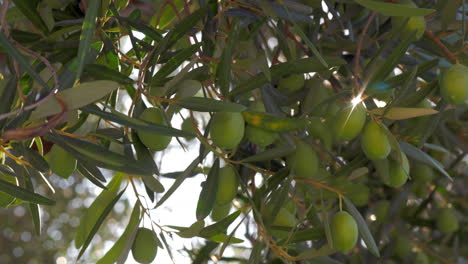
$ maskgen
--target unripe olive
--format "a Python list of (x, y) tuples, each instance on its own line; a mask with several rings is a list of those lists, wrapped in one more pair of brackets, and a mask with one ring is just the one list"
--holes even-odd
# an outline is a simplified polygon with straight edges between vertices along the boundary
[(459, 223), (457, 217), (456, 217), (454, 209), (450, 208), (443, 208), (438, 211), (436, 219), (436, 225), (439, 231), (446, 234), (451, 233), (459, 229)]
[[(16, 198), (11, 195), (4, 192), (0, 191), (0, 207), (6, 208), (7, 207), (15, 200), (15, 199)], [(16, 185), (17, 185), (17, 178), (13, 176), (0, 172), (0, 179)]]
[[(187, 118), (183, 120), (181, 127), (181, 130), (187, 132), (194, 134), (197, 134), (197, 132), (193, 124), (193, 119), (190, 117)], [(189, 136), (191, 137), (184, 137), (188, 140), (190, 140), (194, 139), (194, 136)]]
[(461, 104), (468, 100), (468, 67), (461, 64), (455, 64), (449, 68), (449, 69), (442, 73), (439, 83), (440, 85), (440, 92), (444, 100), (451, 104)]
[(361, 140), (361, 147), (368, 159), (372, 160), (383, 159), (387, 157), (391, 150), (391, 147), (387, 136), (384, 131), (377, 122), (373, 121), (369, 121), (364, 128)]
[(282, 207), (278, 212), (272, 224), (274, 226), (292, 227), (295, 226), (296, 222), (295, 216), (289, 211), (286, 208)]
[(346, 191), (350, 200), (357, 206), (363, 206), (367, 204), (369, 200), (370, 190), (366, 185), (362, 184), (351, 184), (346, 190)]
[(231, 203), (227, 203), (223, 205), (219, 205), (215, 203), (215, 204), (212, 210), (211, 215), (212, 220), (217, 222), (224, 218), (229, 214), (231, 207)]
[(284, 91), (289, 94), (289, 93), (293, 93), (299, 90), (304, 86), (305, 80), (304, 75), (302, 74), (292, 74), (282, 79), (281, 79), (278, 84), (278, 88)]
[(404, 236), (398, 234), (394, 243), (394, 254), (399, 257), (402, 258), (403, 258), (407, 256), (411, 253), (412, 245), (410, 240)]
[[(164, 149), (168, 146), (170, 142), (172, 137), (153, 133), (140, 130), (142, 131), (138, 131), (138, 136), (144, 145), (152, 150), (159, 151)], [(152, 107), (153, 108), (148, 108), (144, 110), (142, 114), (140, 115), (140, 119), (149, 122), (157, 124), (166, 125), (167, 123), (164, 117), (164, 113), (160, 108)]]
[(45, 157), (49, 164), (51, 171), (57, 175), (63, 178), (67, 178), (75, 171), (77, 164), (77, 160), (68, 152), (59, 146), (57, 145), (53, 145), (50, 151), (46, 155)]
[(310, 178), (314, 177), (315, 173), (316, 173), (319, 166), (319, 162), (317, 154), (311, 147), (309, 144), (303, 141), (296, 141), (296, 150), (290, 159), (292, 168), (296, 176), (303, 178)]
[(334, 124), (334, 133), (337, 140), (351, 140), (355, 138), (361, 131), (365, 123), (366, 119), (366, 111), (364, 106), (360, 103), (355, 106), (349, 106), (339, 111), (333, 120)]
[(433, 180), (434, 174), (432, 168), (425, 164), (421, 163), (415, 163), (411, 168), (411, 177), (414, 181), (422, 183), (427, 183)]
[(389, 177), (387, 182), (385, 183), (389, 186), (395, 188), (401, 187), (404, 183), (405, 184), (408, 178), (409, 168), (409, 163), (407, 158), (405, 154), (402, 152), (401, 154), (402, 158), (402, 162), (401, 164), (394, 160), (390, 160), (389, 163)]
[(224, 205), (229, 203), (233, 200), (237, 193), (238, 183), (238, 178), (234, 169), (232, 166), (227, 166), (219, 169), (219, 175), (218, 188), (216, 198), (216, 204), (220, 205)]
[[(394, 30), (399, 30), (400, 35), (404, 38), (408, 37), (411, 35), (413, 40), (419, 40), (423, 35), (426, 28), (426, 24), (424, 16), (415, 16), (407, 17), (401, 16), (397, 16), (392, 18), (392, 26)], [(398, 3), (410, 7), (417, 7), (412, 1), (408, 0), (402, 0)]]
[(424, 253), (423, 252), (419, 252), (417, 255), (414, 263), (417, 264), (428, 264), (430, 263), (429, 260), (428, 256)]
[(381, 223), (385, 222), (387, 219), (389, 214), (390, 208), (390, 202), (386, 200), (381, 200), (383, 201), (378, 202), (374, 209), (374, 213), (376, 218), (376, 222)]
[(133, 243), (132, 250), (132, 254), (135, 260), (140, 263), (151, 263), (155, 258), (157, 253), (158, 245), (158, 241), (156, 236), (154, 232), (148, 228), (144, 228), (140, 227), (137, 231), (135, 239)]
[(331, 231), (333, 242), (334, 249), (345, 254), (349, 252), (355, 245), (358, 239), (358, 229), (357, 224), (354, 218), (348, 213), (344, 211), (336, 213), (333, 218), (331, 224)]
[(242, 139), (244, 134), (245, 126), (243, 117), (241, 113), (237, 112), (218, 112), (213, 115), (211, 123), (210, 132), (211, 138), (213, 141), (213, 143), (222, 149), (229, 150), (234, 148), (238, 146)]
[(258, 146), (265, 147), (273, 143), (278, 138), (278, 134), (274, 132), (268, 131), (261, 128), (256, 127), (249, 125), (247, 125), (245, 129), (245, 134), (247, 139)]
[(333, 136), (330, 132), (330, 130), (326, 124), (321, 122), (321, 120), (317, 119), (316, 119), (312, 121), (308, 127), (308, 131), (309, 135), (320, 140), (325, 147), (326, 149), (331, 150), (332, 146)]

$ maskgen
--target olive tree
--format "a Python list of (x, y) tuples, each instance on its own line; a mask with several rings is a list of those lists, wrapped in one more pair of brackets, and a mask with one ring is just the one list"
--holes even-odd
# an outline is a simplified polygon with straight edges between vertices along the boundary
[[(0, 214), (9, 219), (15, 214), (16, 224), (0, 222), (1, 263), (50, 263), (59, 249), (45, 245), (59, 219), (78, 219), (60, 235), (62, 251), (76, 250), (76, 261), (83, 263), (124, 263), (131, 254), (138, 263), (152, 263), (160, 253), (182, 254), (171, 249), (172, 238), (200, 241), (184, 253), (194, 264), (221, 261), (237, 263), (397, 263), (464, 263), (468, 260), (467, 152), (468, 88), (467, 3), (456, 0), (302, 0), (155, 0), (139, 1), (117, 0), (2, 0), (0, 15), (0, 95), (0, 207)], [(199, 198), (194, 208), (183, 208), (197, 220), (189, 226), (162, 225), (153, 218), (170, 197), (191, 177), (203, 177), (202, 186), (191, 186)], [(181, 162), (164, 158), (169, 148), (180, 153), (196, 148), (197, 157), (170, 173), (160, 171), (161, 162)], [(12, 246), (15, 234), (27, 230), (33, 233), (34, 246), (24, 247), (25, 255)], [(99, 188), (99, 193), (78, 191), (77, 184)], [(107, 229), (110, 221), (119, 221), (122, 230)], [(110, 244), (102, 254), (83, 254), (103, 249), (103, 240)], [(74, 196), (91, 202), (72, 206)], [(114, 208), (125, 200), (125, 211)], [(235, 253), (228, 257), (223, 253), (228, 249)], [(237, 232), (244, 225), (245, 234)]]

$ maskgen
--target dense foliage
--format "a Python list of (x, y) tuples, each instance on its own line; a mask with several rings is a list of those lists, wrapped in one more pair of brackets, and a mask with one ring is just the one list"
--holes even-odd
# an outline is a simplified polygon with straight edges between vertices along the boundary
[[(462, 263), (468, 261), (467, 149), (468, 93), (467, 5), (465, 1), (419, 0), (275, 0), (140, 0), (3, 0), (0, 13), (0, 154), (0, 216), (0, 263), (53, 263), (57, 252), (74, 254), (81, 263), (124, 263), (130, 255), (141, 263), (151, 263), (165, 250), (172, 258), (171, 238), (198, 239), (203, 242), (185, 250), (192, 264), (222, 260), (239, 263)], [(198, 219), (189, 227), (160, 224), (152, 218), (187, 179), (204, 176), (196, 208), (184, 208)], [(160, 161), (170, 147), (180, 152), (195, 148), (199, 156), (173, 173), (160, 173)], [(84, 254), (103, 248), (102, 240), (112, 240), (104, 255)], [(112, 222), (119, 221), (121, 230), (107, 227)], [(246, 225), (244, 237), (235, 231), (242, 225)], [(33, 245), (21, 247), (21, 241), (34, 241)], [(89, 191), (91, 185), (100, 189), (96, 195)], [(223, 256), (228, 248), (239, 254)], [(173, 179), (170, 185), (162, 185), (161, 180)], [(64, 226), (59, 236), (55, 226)]]

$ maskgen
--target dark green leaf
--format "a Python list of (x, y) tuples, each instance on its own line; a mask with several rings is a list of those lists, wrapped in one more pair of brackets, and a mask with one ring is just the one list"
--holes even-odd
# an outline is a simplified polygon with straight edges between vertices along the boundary
[(345, 197), (343, 197), (344, 203), (347, 210), (353, 217), (356, 220), (361, 238), (362, 238), (370, 252), (375, 255), (375, 256), (380, 257), (380, 255), (379, 250), (371, 233), (368, 227), (366, 222), (357, 209), (349, 199)]
[(199, 232), (199, 236), (201, 237), (208, 238), (217, 235), (217, 234), (225, 232), (227, 229), (237, 218), (240, 215), (241, 211), (236, 211), (217, 222), (209, 226), (205, 227)]
[(437, 170), (449, 179), (453, 181), (453, 180), (450, 175), (446, 172), (442, 164), (421, 150), (405, 142), (400, 141), (399, 143), (401, 147), (402, 150), (411, 158), (415, 160), (428, 165), (436, 169)]
[[(300, 73), (318, 72), (319, 71), (327, 70), (328, 68), (323, 66), (321, 62), (316, 59), (312, 58), (305, 58), (297, 60), (274, 65), (270, 69), (271, 75), (273, 80), (277, 80), (283, 77), (291, 74)], [(260, 87), (268, 82), (268, 80), (264, 73), (259, 73), (254, 76), (248, 80), (240, 83), (238, 87), (231, 91), (230, 95), (235, 95), (247, 92)], [(324, 57), (324, 59), (330, 67), (343, 65), (346, 62), (340, 58), (336, 57)]]
[(46, 25), (42, 19), (41, 20), (41, 16), (37, 11), (38, 3), (41, 1), (37, 0), (12, 0), (15, 5), (24, 15), (26, 17), (31, 21), (34, 26), (35, 26), (44, 33), (48, 33), (49, 31)]
[(400, 4), (396, 4), (392, 3), (382, 2), (371, 0), (356, 0), (357, 3), (373, 11), (378, 12), (386, 16), (426, 16), (436, 11), (434, 9), (418, 8)]
[(213, 164), (212, 168), (210, 170), (206, 180), (204, 183), (201, 191), (199, 197), (196, 210), (196, 219), (201, 220), (208, 216), (212, 210), (215, 203), (216, 198), (218, 189), (219, 173), (219, 159), (216, 159)]
[(80, 78), (83, 70), (86, 63), (86, 59), (87, 55), (90, 51), (91, 47), (91, 43), (93, 42), (95, 29), (96, 29), (97, 19), (99, 8), (101, 4), (101, 0), (93, 0), (89, 1), (87, 7), (84, 21), (82, 25), (82, 32), (80, 38), (80, 43), (78, 51), (77, 59), (77, 63), (76, 80)]
[(0, 191), (4, 192), (13, 196), (17, 198), (31, 203), (47, 205), (54, 205), (55, 201), (35, 193), (26, 189), (24, 189), (4, 180), (0, 179)]
[(83, 246), (79, 253), (77, 257), (77, 260), (79, 260), (91, 242), (94, 236), (97, 232), (100, 226), (101, 226), (105, 219), (111, 211), (116, 203), (117, 203), (122, 195), (125, 191), (125, 189), (124, 189), (119, 193), (107, 204), (97, 220), (96, 221), (93, 226), (86, 238), (83, 244)]
[(106, 189), (105, 185), (94, 175), (93, 175), (89, 169), (88, 171), (88, 167), (85, 166), (83, 162), (78, 162), (77, 167), (78, 172), (97, 186), (103, 189)]
[(181, 65), (184, 61), (189, 60), (194, 53), (199, 49), (202, 44), (203, 43), (198, 43), (182, 50), (174, 56), (172, 57), (158, 70), (153, 78), (153, 81), (157, 83), (160, 82), (169, 75)]
[(130, 219), (122, 235), (118, 239), (109, 251), (101, 258), (97, 262), (97, 264), (112, 264), (119, 259), (120, 256), (125, 255), (124, 258), (128, 255), (128, 250), (127, 252), (123, 252), (124, 247), (128, 240), (131, 240), (132, 231), (136, 228), (138, 228), (138, 225), (141, 219), (140, 216), (140, 206), (138, 202), (136, 202), (133, 210), (131, 214)]
[(216, 100), (202, 97), (189, 97), (187, 98), (182, 98), (174, 103), (179, 106), (190, 110), (202, 112), (242, 112), (247, 108), (244, 106), (239, 104), (221, 101)]
[(100, 64), (87, 64), (85, 68), (84, 69), (84, 74), (92, 76), (94, 79), (99, 80), (109, 80), (117, 82), (123, 84), (132, 84), (134, 81), (130, 78), (124, 74), (121, 73), (104, 65)]
[(244, 162), (254, 162), (270, 160), (279, 158), (287, 156), (293, 153), (295, 149), (293, 146), (286, 144), (284, 145), (280, 145), (270, 149), (268, 149), (262, 152), (257, 153), (242, 160)]
[(91, 114), (96, 115), (104, 119), (124, 125), (134, 129), (149, 132), (156, 134), (172, 136), (179, 137), (195, 136), (194, 134), (176, 129), (172, 128), (162, 125), (149, 122), (134, 118), (129, 117), (121, 113), (109, 108), (113, 112), (107, 112), (103, 111), (94, 105), (87, 105), (89, 106), (82, 107), (81, 110), (87, 113)]
[[(115, 198), (120, 196), (116, 196), (120, 188), (121, 183), (125, 175), (121, 173), (117, 173), (107, 186), (107, 190), (103, 190), (96, 198), (93, 202), (88, 208), (82, 216), (80, 220), (80, 224), (77, 229), (75, 236), (75, 244), (76, 248), (80, 248), (81, 246), (85, 245), (85, 242), (89, 240), (88, 245), (94, 234), (97, 230), (95, 230), (93, 234), (92, 232), (95, 227), (99, 228), (100, 223), (105, 219), (100, 220), (101, 217), (107, 216), (106, 211), (110, 205), (109, 211), (113, 207)], [(124, 192), (122, 191), (120, 195)]]
[(239, 27), (237, 19), (233, 20), (233, 25), (230, 31), (223, 49), (219, 64), (217, 66), (216, 76), (217, 84), (220, 88), (222, 94), (225, 96), (228, 94), (230, 86), (231, 80), (232, 53), (234, 46), (234, 44), (238, 42)]
[(30, 62), (28, 62), (24, 56), (13, 46), (3, 32), (4, 31), (0, 31), (0, 43), (4, 50), (17, 61), (22, 68), (35, 80), (46, 90), (49, 90), (49, 86), (47, 84), (32, 67)]

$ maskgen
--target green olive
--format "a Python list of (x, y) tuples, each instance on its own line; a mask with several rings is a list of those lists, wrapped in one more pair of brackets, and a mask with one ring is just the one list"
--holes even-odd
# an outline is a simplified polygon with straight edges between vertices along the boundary
[(417, 255), (414, 263), (417, 264), (428, 264), (430, 263), (429, 258), (425, 253), (421, 252), (420, 251)]
[(370, 191), (370, 190), (366, 185), (362, 184), (351, 184), (346, 190), (346, 191), (348, 195), (350, 200), (357, 206), (362, 206), (367, 205), (369, 201)]
[(294, 214), (293, 214), (287, 209), (283, 207), (281, 207), (272, 224), (274, 226), (293, 227), (296, 225), (296, 220)]
[(411, 167), (411, 178), (416, 182), (422, 183), (426, 183), (431, 182), (434, 177), (434, 173), (432, 169), (432, 168), (425, 164), (419, 163), (417, 163)]
[(278, 84), (278, 88), (283, 91), (284, 91), (288, 94), (294, 93), (295, 92), (303, 88), (305, 81), (304, 75), (302, 74), (293, 74), (281, 79)]
[(349, 252), (354, 247), (357, 242), (358, 238), (358, 229), (357, 224), (354, 218), (348, 213), (344, 211), (336, 213), (333, 218), (331, 224), (331, 232), (333, 241), (333, 245), (336, 250), (345, 254)]
[(238, 178), (236, 173), (234, 167), (230, 166), (227, 166), (219, 169), (219, 175), (218, 188), (216, 196), (216, 204), (220, 205), (224, 205), (230, 203), (235, 197), (237, 193), (238, 183)]
[(310, 178), (314, 177), (319, 167), (319, 161), (317, 153), (313, 150), (309, 144), (303, 141), (296, 141), (296, 151), (292, 156), (290, 160), (292, 167), (293, 171), (295, 175), (301, 178)]
[(444, 100), (451, 104), (461, 104), (468, 100), (468, 67), (461, 64), (456, 64), (452, 66), (442, 74), (439, 82), (440, 88), (440, 92)]
[[(144, 145), (152, 150), (157, 151), (164, 150), (169, 144), (172, 138), (171, 136), (160, 135), (145, 131), (138, 131), (138, 136)], [(159, 108), (152, 107), (154, 108), (146, 108), (140, 116), (142, 120), (156, 124), (167, 125), (164, 115), (163, 111)]]
[[(14, 202), (15, 199), (16, 198), (11, 195), (4, 192), (0, 191), (0, 207), (5, 208), (9, 206), (12, 202)], [(1, 172), (0, 173), (0, 179), (7, 182), (17, 185), (18, 184), (17, 179), (17, 178), (11, 175), (5, 174)]]
[(446, 234), (451, 233), (459, 229), (459, 223), (455, 213), (455, 210), (451, 208), (441, 208), (437, 213), (436, 221), (436, 225), (439, 231)]
[(155, 258), (157, 253), (158, 245), (158, 240), (154, 232), (148, 228), (144, 228), (140, 227), (137, 231), (135, 239), (133, 243), (132, 250), (132, 254), (135, 260), (140, 263), (151, 263)]
[(367, 157), (367, 158), (371, 160), (384, 159), (390, 154), (391, 148), (388, 138), (385, 132), (376, 121), (369, 121), (364, 128), (361, 140), (361, 146), (363, 151)]
[(77, 164), (77, 160), (68, 152), (62, 148), (57, 145), (53, 145), (50, 151), (46, 155), (45, 157), (49, 164), (51, 171), (57, 175), (63, 178), (67, 178), (75, 171)]
[(214, 144), (221, 148), (221, 149), (228, 150), (236, 148), (239, 144), (244, 136), (245, 124), (242, 114), (238, 112), (216, 112), (212, 118), (210, 130), (210, 134)]
[(406, 257), (407, 256), (411, 253), (412, 245), (410, 240), (404, 236), (400, 235), (397, 235), (394, 244), (394, 254), (399, 257), (402, 258)]
[(351, 140), (355, 138), (361, 131), (364, 126), (366, 119), (366, 110), (362, 103), (355, 106), (349, 106), (339, 111), (336, 115), (333, 121), (334, 130), (334, 134), (337, 140)]
[[(411, 36), (412, 40), (419, 40), (423, 35), (426, 28), (426, 24), (424, 16), (415, 16), (407, 17), (401, 16), (397, 16), (392, 18), (392, 26), (394, 30), (399, 30), (399, 34), (404, 38)], [(418, 6), (409, 0), (402, 0), (398, 3), (410, 7), (416, 7)]]
[(382, 223), (386, 222), (387, 219), (389, 214), (390, 208), (391, 205), (389, 201), (385, 200), (381, 200), (383, 201), (378, 202), (374, 209), (374, 213), (376, 218), (376, 222), (378, 223)]
[(394, 160), (390, 160), (389, 163), (389, 178), (386, 184), (391, 187), (396, 188), (400, 187), (404, 184), (405, 184), (408, 178), (409, 170), (409, 163), (407, 158), (405, 154), (403, 152), (401, 153), (402, 159), (402, 164), (398, 163), (398, 161)]
[(247, 139), (258, 146), (265, 147), (275, 142), (278, 137), (278, 134), (274, 132), (268, 131), (261, 128), (256, 127), (249, 125), (247, 125), (245, 129), (245, 134)]
[[(190, 117), (187, 118), (183, 120), (181, 127), (181, 130), (187, 132), (194, 134), (197, 134), (197, 132), (194, 126), (192, 120), (194, 120)], [(190, 136), (192, 137), (184, 137), (188, 140), (190, 140), (194, 139), (194, 136)], [(196, 120), (195, 123), (196, 125)]]
[(227, 203), (223, 205), (219, 205), (215, 203), (211, 213), (211, 219), (216, 222), (221, 220), (227, 216), (228, 216), (229, 213), (231, 208), (231, 203)]
[(309, 126), (307, 132), (308, 130), (309, 135), (320, 140), (327, 150), (331, 150), (333, 141), (333, 136), (330, 132), (330, 130), (326, 124), (320, 121), (322, 120), (318, 119), (315, 119), (313, 120), (312, 120)]

